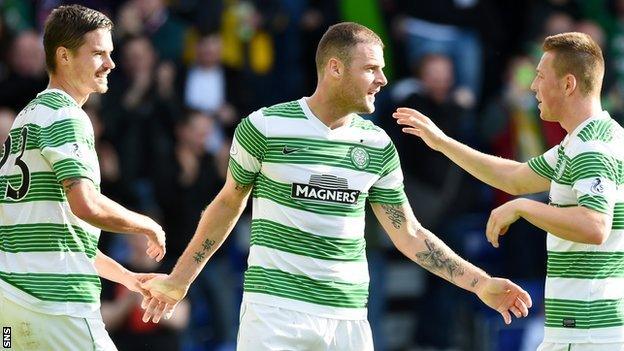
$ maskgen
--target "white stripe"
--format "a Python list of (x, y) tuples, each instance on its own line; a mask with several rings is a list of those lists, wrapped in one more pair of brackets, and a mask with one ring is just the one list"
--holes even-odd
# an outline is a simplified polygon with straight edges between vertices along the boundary
[(0, 225), (8, 225), (43, 223), (50, 223), (75, 225), (80, 227), (89, 233), (99, 238), (100, 229), (82, 220), (73, 214), (69, 205), (67, 202), (39, 201), (32, 202), (18, 203), (8, 203), (0, 205), (0, 217), (1, 221)]
[(357, 239), (364, 237), (364, 228), (365, 224), (364, 217), (335, 216), (320, 214), (316, 214), (280, 205), (266, 198), (253, 198), (253, 219), (266, 219), (306, 232), (321, 236), (325, 236), (334, 238)]
[(42, 301), (16, 288), (0, 279), (0, 291), (5, 297), (13, 302), (31, 310), (44, 314), (55, 315), (65, 315), (82, 318), (101, 318), (100, 309), (100, 302), (92, 303), (68, 302), (64, 302)]
[(88, 174), (88, 177), (93, 180), (96, 184), (100, 184), (100, 172), (98, 160), (96, 152), (83, 143), (67, 143), (56, 147), (46, 147), (41, 152), (42, 156), (52, 165), (59, 161), (70, 158), (80, 162), (91, 168), (91, 174)]
[(345, 320), (367, 320), (367, 308), (353, 308), (335, 307), (320, 305), (298, 300), (290, 299), (272, 295), (259, 293), (248, 292), (244, 292), (243, 297), (243, 302), (250, 302), (272, 306), (283, 308), (289, 310), (298, 311), (325, 318)]
[(387, 189), (395, 189), (403, 184), (403, 173), (400, 166), (390, 173), (383, 177), (378, 180), (374, 185), (375, 187)]
[(259, 172), (261, 166), (259, 162), (255, 157), (248, 153), (244, 147), (239, 143), (236, 137), (234, 137), (232, 143), (230, 150), (230, 156), (244, 169), (250, 172), (255, 173)]
[[(45, 161), (41, 154), (39, 149), (34, 149), (30, 150), (26, 150), (23, 155), (21, 159), (27, 166), (30, 172), (30, 173), (37, 172), (52, 172), (52, 169), (49, 163)], [(18, 154), (11, 154), (8, 159), (6, 165), (3, 169), (0, 174), (5, 175), (21, 175), (22, 173), (21, 169), (15, 165), (15, 160)]]
[[(94, 263), (87, 257), (85, 253), (75, 252), (30, 252), (12, 253), (0, 251), (0, 270), (5, 272), (18, 273), (39, 273), (62, 274), (88, 274), (97, 275)], [(68, 270), (70, 266), (72, 270)]]
[(575, 251), (605, 252), (624, 252), (624, 230), (612, 230), (606, 242), (601, 245), (586, 244), (573, 242), (559, 238), (552, 234), (548, 234), (547, 239), (547, 247), (548, 251), (564, 252)]
[(262, 166), (262, 173), (272, 180), (282, 183), (290, 184), (293, 183), (300, 183), (309, 184), (311, 175), (332, 175), (346, 180), (349, 189), (358, 190), (362, 192), (367, 193), (369, 189), (379, 178), (377, 174), (368, 173), (356, 170), (317, 164), (300, 164), (272, 163), (264, 162)]
[(358, 284), (369, 283), (368, 266), (366, 261), (350, 262), (323, 260), (289, 253), (257, 245), (251, 246), (248, 261), (249, 266), (259, 266), (270, 269), (277, 269), (281, 271), (293, 274), (306, 276), (312, 279), (319, 280), (333, 281)]
[[(552, 327), (545, 327), (544, 342), (553, 343), (559, 343), (566, 344), (566, 351), (568, 344), (582, 344), (580, 345), (574, 345), (569, 349), (572, 351), (578, 350), (597, 351), (602, 350), (606, 351), (617, 350), (621, 350), (621, 345), (610, 345), (617, 348), (608, 348), (608, 343), (620, 343), (624, 342), (624, 327), (614, 327), (594, 329), (550, 328)], [(581, 350), (580, 346), (586, 347)]]
[(545, 288), (545, 297), (552, 299), (561, 299), (572, 300), (589, 301), (605, 299), (619, 299), (624, 298), (624, 278), (614, 278), (589, 280), (585, 279), (561, 278), (553, 278), (547, 277)]
[(591, 140), (584, 142), (577, 136), (575, 137), (568, 147), (565, 148), (565, 155), (572, 159), (582, 153), (593, 152), (600, 153), (606, 156), (614, 157), (620, 160), (624, 159), (624, 153), (622, 149), (622, 140), (618, 138), (614, 138), (611, 142), (606, 142), (599, 140)]
[(39, 103), (34, 109), (18, 115), (12, 129), (19, 128), (28, 123), (39, 125), (40, 127), (44, 128), (48, 127), (54, 123), (66, 119), (75, 118), (84, 119), (90, 122), (87, 114), (80, 108), (76, 106), (69, 106), (61, 108), (57, 110), (53, 110), (50, 108)]

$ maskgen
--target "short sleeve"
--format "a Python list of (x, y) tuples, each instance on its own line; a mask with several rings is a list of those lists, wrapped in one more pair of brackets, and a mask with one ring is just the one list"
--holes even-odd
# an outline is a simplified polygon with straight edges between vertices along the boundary
[(95, 150), (93, 128), (87, 116), (76, 116), (57, 120), (47, 127), (41, 128), (39, 140), (41, 153), (51, 166), (58, 182), (68, 179), (78, 177), (87, 178), (93, 181), (95, 185), (99, 185), (100, 177), (97, 155)]
[(619, 176), (619, 171), (618, 160), (608, 153), (602, 152), (596, 149), (587, 149), (583, 152), (578, 154), (570, 160), (570, 174), (572, 183), (572, 187), (576, 194), (578, 203), (581, 206), (595, 210), (602, 213), (612, 214), (617, 197), (617, 187)]
[(266, 152), (267, 146), (266, 136), (261, 132), (261, 128), (258, 128), (258, 124), (262, 123), (263, 119), (261, 112), (256, 112), (240, 122), (235, 131), (230, 152), (229, 169), (230, 173), (237, 183), (245, 185), (253, 183), (261, 168), (262, 161)]
[(383, 159), (382, 162), (383, 166), (381, 172), (380, 177), (373, 185), (369, 191), (368, 199), (370, 203), (401, 204), (408, 200), (404, 191), (403, 179), (403, 175), (397, 150), (391, 141), (384, 149), (382, 155)]
[(556, 145), (547, 151), (543, 154), (539, 156), (531, 158), (528, 162), (528, 166), (536, 173), (541, 176), (547, 179), (552, 180), (554, 179), (555, 174), (554, 174), (557, 162), (559, 145)]

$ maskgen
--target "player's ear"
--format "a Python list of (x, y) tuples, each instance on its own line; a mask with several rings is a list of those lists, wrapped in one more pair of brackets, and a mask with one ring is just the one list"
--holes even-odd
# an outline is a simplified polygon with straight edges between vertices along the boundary
[(332, 76), (337, 78), (341, 76), (342, 75), (344, 70), (344, 66), (343, 63), (337, 58), (333, 57), (329, 59), (326, 69), (328, 73)]
[(71, 60), (71, 54), (67, 48), (62, 46), (60, 46), (56, 49), (55, 56), (57, 66), (66, 66)]

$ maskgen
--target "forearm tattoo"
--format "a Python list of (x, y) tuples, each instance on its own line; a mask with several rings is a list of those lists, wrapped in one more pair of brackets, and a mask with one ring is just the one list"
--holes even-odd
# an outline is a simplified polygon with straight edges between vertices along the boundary
[(395, 229), (400, 229), (401, 225), (407, 220), (402, 210), (401, 205), (396, 205), (382, 204), (381, 206), (392, 223)]
[(241, 184), (237, 182), (236, 181), (235, 190), (240, 191), (244, 191), (248, 189), (250, 185), (247, 185)]
[(77, 185), (81, 182), (82, 178), (72, 178), (67, 180), (66, 180), (63, 185), (65, 193), (67, 194), (68, 193)]
[(479, 280), (478, 278), (474, 278), (471, 283), (470, 286), (473, 288), (478, 284)]
[(194, 253), (193, 259), (194, 259), (196, 263), (201, 263), (205, 257), (205, 253), (202, 251), (198, 251)]
[(447, 275), (451, 282), (455, 277), (463, 275), (465, 272), (463, 267), (455, 260), (449, 257), (429, 239), (425, 239), (426, 250), (421, 252), (416, 253), (416, 260), (425, 268), (433, 272), (438, 272)]
[(195, 252), (193, 258), (197, 264), (201, 263), (204, 259), (206, 255), (214, 245), (215, 244), (215, 240), (210, 239), (206, 239), (202, 244), (202, 250), (200, 251)]

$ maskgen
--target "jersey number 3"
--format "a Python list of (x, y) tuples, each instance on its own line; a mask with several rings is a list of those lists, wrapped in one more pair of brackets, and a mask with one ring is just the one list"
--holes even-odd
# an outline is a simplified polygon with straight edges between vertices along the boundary
[[(21, 141), (22, 139), (21, 148), (19, 154), (15, 160), (15, 165), (20, 169), (22, 177), (22, 184), (15, 190), (7, 180), (6, 197), (16, 200), (20, 200), (27, 194), (30, 184), (30, 172), (25, 162), (21, 159), (24, 153), (26, 146), (28, 131), (28, 127), (23, 127), (21, 131)], [(12, 140), (11, 135), (9, 135), (4, 144), (4, 150), (2, 159), (0, 161), (0, 168), (2, 168), (6, 163), (11, 152)]]

